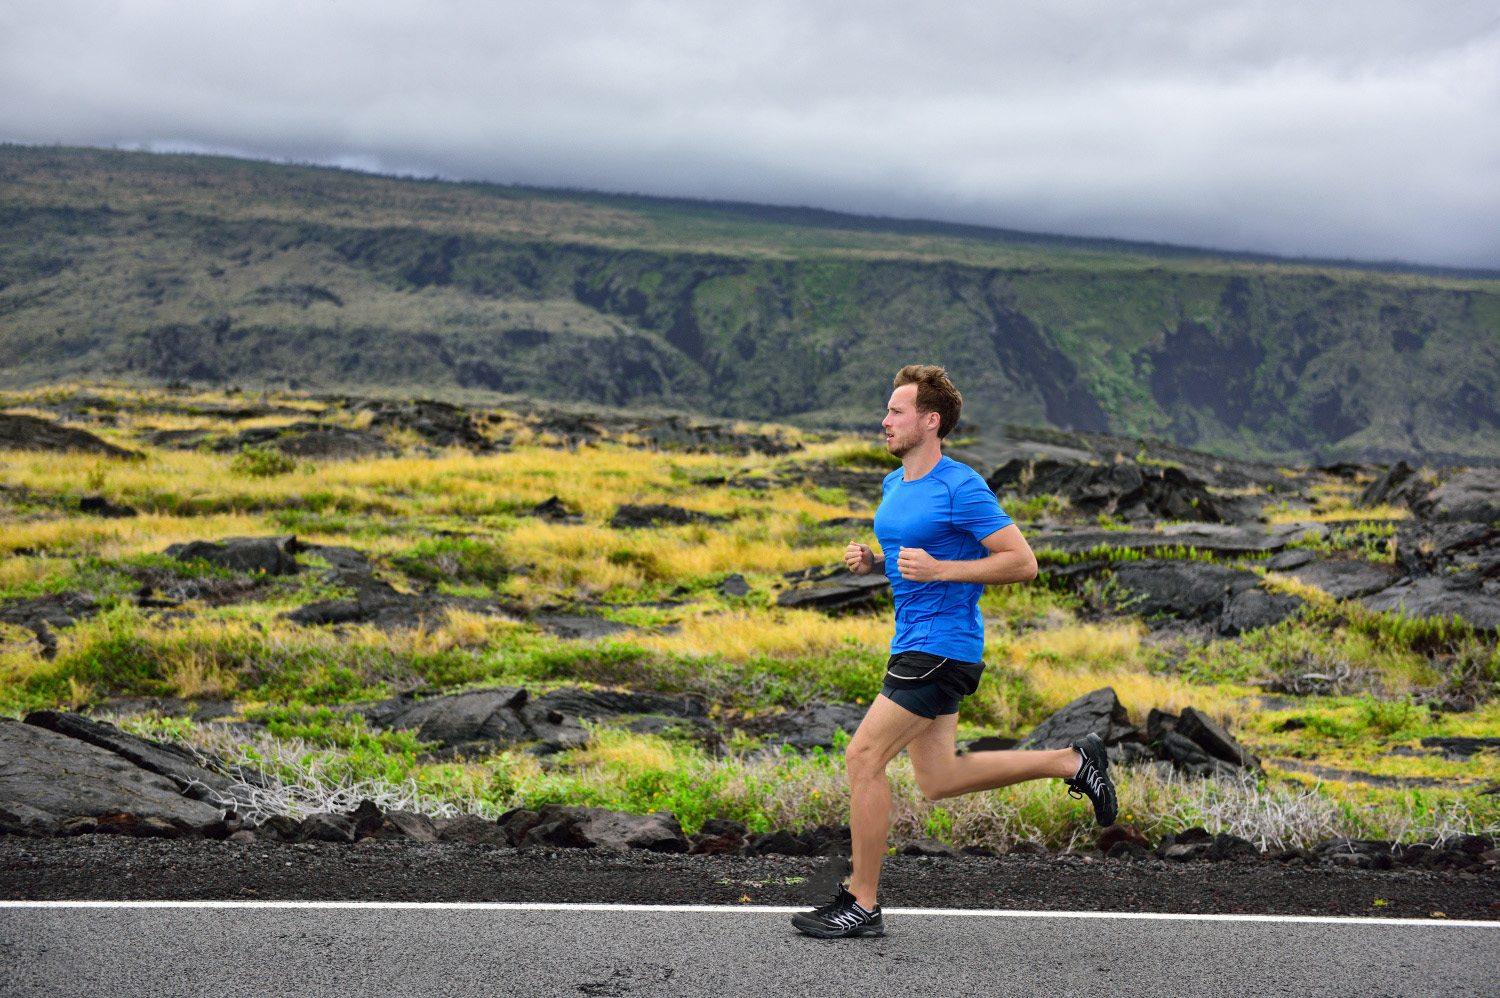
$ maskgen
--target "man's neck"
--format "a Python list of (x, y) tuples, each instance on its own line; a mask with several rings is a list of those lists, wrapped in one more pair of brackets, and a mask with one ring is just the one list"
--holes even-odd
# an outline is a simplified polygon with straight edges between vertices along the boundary
[(942, 457), (941, 445), (935, 439), (930, 446), (924, 445), (914, 449), (903, 456), (903, 480), (910, 481), (922, 477), (932, 470)]

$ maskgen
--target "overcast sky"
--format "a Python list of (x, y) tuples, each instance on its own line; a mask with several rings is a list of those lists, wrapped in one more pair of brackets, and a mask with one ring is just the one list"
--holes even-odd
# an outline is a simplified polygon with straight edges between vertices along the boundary
[(195, 0), (191, 2), (7, 0), (0, 4), (0, 140), (220, 151), (429, 175), (763, 202), (1265, 252), (1500, 267), (1500, 10), (1492, 0), (1336, 4), (1205, 0), (947, 3), (693, 2), (438, 0)]

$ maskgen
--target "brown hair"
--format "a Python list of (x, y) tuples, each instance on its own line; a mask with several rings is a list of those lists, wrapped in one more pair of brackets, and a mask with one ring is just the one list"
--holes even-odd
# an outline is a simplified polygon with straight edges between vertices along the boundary
[(900, 387), (907, 384), (917, 384), (916, 405), (919, 412), (936, 412), (941, 416), (937, 433), (939, 438), (945, 438), (957, 422), (963, 402), (962, 396), (950, 380), (943, 367), (932, 365), (911, 364), (899, 369), (893, 381), (893, 387)]

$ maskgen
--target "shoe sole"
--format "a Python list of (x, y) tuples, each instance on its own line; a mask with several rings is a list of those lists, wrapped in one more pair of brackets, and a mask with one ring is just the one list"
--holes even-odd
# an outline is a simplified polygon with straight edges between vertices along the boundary
[(847, 930), (830, 930), (823, 927), (802, 922), (794, 917), (792, 921), (795, 927), (805, 934), (821, 938), (839, 938), (867, 936), (872, 937), (885, 936), (885, 930), (883, 926), (862, 926)]

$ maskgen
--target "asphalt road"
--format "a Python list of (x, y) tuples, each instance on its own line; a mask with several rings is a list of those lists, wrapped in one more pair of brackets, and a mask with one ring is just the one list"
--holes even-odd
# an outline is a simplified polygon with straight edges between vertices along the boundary
[(820, 941), (800, 934), (787, 921), (794, 908), (762, 906), (626, 907), (573, 905), (272, 902), (21, 902), (0, 905), (0, 992), (6, 995), (217, 996), (227, 994), (422, 994), (462, 996), (783, 995), (935, 996), (1072, 995), (1496, 995), (1500, 923), (1228, 916), (1153, 916), (888, 909), (886, 938)]

